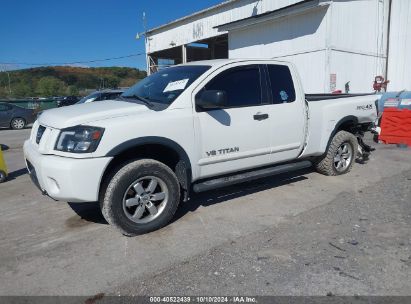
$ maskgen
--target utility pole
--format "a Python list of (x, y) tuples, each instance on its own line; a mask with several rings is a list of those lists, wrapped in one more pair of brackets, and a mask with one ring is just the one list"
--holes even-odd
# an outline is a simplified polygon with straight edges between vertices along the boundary
[(145, 49), (146, 57), (147, 70), (147, 74), (150, 75), (151, 71), (151, 64), (152, 58), (149, 56), (148, 51), (148, 45), (150, 38), (147, 37), (147, 23), (146, 12), (144, 11), (142, 15), (143, 27), (143, 31), (136, 34), (136, 38), (137, 40), (144, 36)]

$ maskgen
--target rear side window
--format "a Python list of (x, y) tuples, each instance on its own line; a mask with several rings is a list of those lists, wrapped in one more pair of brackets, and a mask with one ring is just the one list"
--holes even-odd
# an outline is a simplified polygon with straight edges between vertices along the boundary
[(226, 92), (228, 101), (228, 107), (239, 107), (260, 105), (262, 100), (261, 95), (261, 86), (260, 73), (258, 65), (248, 65), (229, 69), (218, 75), (205, 86), (205, 90), (221, 90)]
[(273, 103), (277, 104), (282, 103), (289, 103), (295, 101), (295, 90), (293, 80), (288, 66), (282, 65), (268, 65), (268, 70), (272, 93)]

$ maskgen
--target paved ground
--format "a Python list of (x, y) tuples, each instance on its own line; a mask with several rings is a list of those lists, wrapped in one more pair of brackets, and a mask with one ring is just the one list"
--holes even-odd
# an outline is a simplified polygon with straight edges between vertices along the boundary
[(11, 147), (5, 154), (13, 179), (0, 187), (0, 295), (91, 295), (99, 293), (112, 294), (242, 294), (323, 295), (327, 294), (396, 295), (411, 294), (411, 217), (411, 150), (379, 145), (367, 165), (357, 164), (350, 174), (339, 177), (325, 177), (310, 171), (276, 177), (197, 196), (190, 202), (183, 205), (173, 223), (159, 231), (134, 238), (123, 237), (107, 225), (101, 215), (96, 204), (68, 204), (54, 201), (42, 196), (34, 187), (25, 173), (21, 150), (22, 138), (28, 137), (29, 131), (0, 131), (0, 142)]

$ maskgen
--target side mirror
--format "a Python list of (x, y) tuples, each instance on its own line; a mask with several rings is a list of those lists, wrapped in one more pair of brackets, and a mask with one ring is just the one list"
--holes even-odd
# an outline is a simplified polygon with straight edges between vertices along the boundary
[(196, 99), (196, 105), (201, 108), (204, 109), (215, 109), (224, 108), (227, 104), (227, 98), (226, 93), (225, 91), (215, 90), (206, 90), (202, 92), (201, 92), (197, 98)]

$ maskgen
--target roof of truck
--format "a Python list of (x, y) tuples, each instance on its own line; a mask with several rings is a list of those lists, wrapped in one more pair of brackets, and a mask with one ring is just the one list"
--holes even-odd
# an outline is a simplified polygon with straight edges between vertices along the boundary
[(245, 61), (260, 61), (283, 62), (278, 60), (272, 59), (250, 58), (240, 58), (238, 59), (216, 59), (210, 60), (194, 61), (186, 63), (179, 65), (200, 65), (219, 66), (224, 65), (228, 63), (242, 62)]

